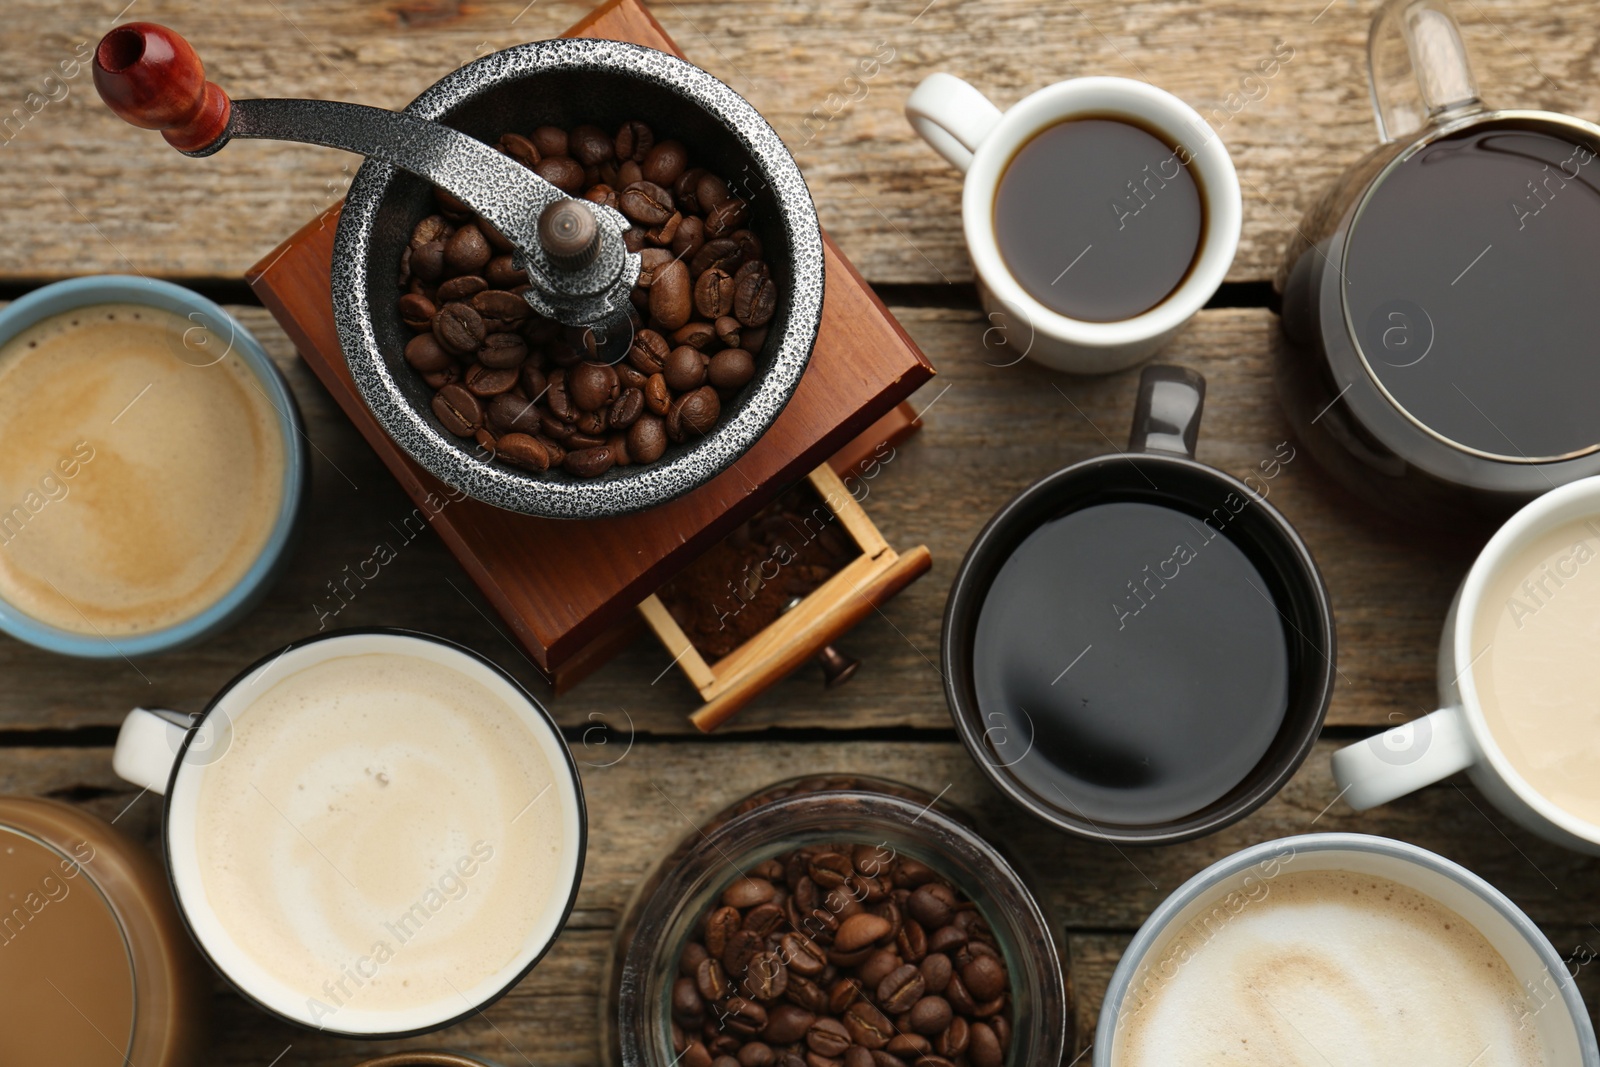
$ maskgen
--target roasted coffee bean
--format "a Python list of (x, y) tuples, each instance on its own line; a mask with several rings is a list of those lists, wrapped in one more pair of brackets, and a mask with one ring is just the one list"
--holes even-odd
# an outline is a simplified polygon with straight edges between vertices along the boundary
[(865, 989), (858, 978), (847, 977), (835, 980), (828, 988), (828, 1009), (836, 1015), (843, 1013), (853, 1004), (862, 998)]
[(718, 318), (714, 324), (714, 329), (718, 339), (721, 343), (730, 348), (741, 348), (741, 324), (731, 316), (723, 316)]
[(629, 161), (642, 162), (656, 142), (653, 132), (647, 124), (637, 120), (631, 120), (622, 124), (613, 140), (613, 150), (615, 158), (620, 161)]
[(621, 433), (613, 433), (605, 440), (605, 446), (611, 453), (614, 467), (628, 467), (633, 461), (631, 455), (627, 449), (625, 435)]
[(687, 346), (679, 346), (670, 352), (664, 365), (663, 372), (667, 386), (673, 390), (680, 393), (695, 389), (702, 385), (706, 379), (707, 361), (703, 354), (697, 349)]
[(536, 128), (531, 135), (531, 139), (541, 156), (562, 155), (568, 154), (569, 139), (566, 131), (559, 127), (546, 125)]
[(646, 226), (656, 226), (666, 221), (675, 210), (672, 194), (661, 185), (645, 180), (632, 183), (623, 188), (619, 195), (619, 210), (633, 222)]
[(962, 1014), (970, 1016), (979, 1014), (977, 1001), (966, 987), (960, 974), (956, 973), (950, 978), (943, 995), (951, 1004), (954, 1009)]
[(584, 168), (577, 161), (565, 156), (548, 156), (541, 159), (533, 169), (540, 176), (566, 194), (575, 195), (581, 191), (585, 178)]
[(947, 1028), (933, 1039), (936, 1053), (949, 1058), (958, 1058), (966, 1052), (970, 1042), (970, 1023), (966, 1018), (958, 1015), (952, 1017)]
[(759, 353), (762, 349), (769, 330), (767, 326), (751, 328), (746, 328), (741, 331), (741, 342), (740, 346), (753, 353)]
[(604, 443), (604, 435), (607, 430), (607, 415), (604, 407), (593, 411), (580, 411), (574, 426), (580, 434), (595, 438), (594, 443)]
[(870, 947), (886, 935), (892, 932), (891, 924), (886, 920), (870, 913), (863, 912), (851, 916), (843, 921), (835, 937), (834, 947), (841, 952), (850, 953)]
[(654, 280), (650, 288), (649, 309), (652, 316), (666, 330), (676, 330), (687, 322), (692, 310), (691, 291), (691, 282), (688, 270), (680, 260), (673, 260), (656, 272)]
[(764, 1040), (777, 1045), (788, 1045), (800, 1041), (815, 1020), (814, 1014), (797, 1005), (790, 1003), (780, 1003), (769, 1010), (768, 1024), (763, 1032)]
[(707, 236), (712, 238), (727, 237), (740, 228), (748, 220), (749, 210), (747, 202), (738, 198), (724, 199), (705, 216), (704, 228)]
[(696, 988), (706, 1000), (714, 1002), (723, 1000), (731, 994), (731, 986), (725, 969), (719, 960), (708, 957), (697, 966), (695, 977)]
[(968, 939), (966, 931), (952, 923), (935, 930), (928, 938), (927, 945), (929, 953), (949, 953), (962, 948), (966, 945)]
[(447, 220), (442, 215), (431, 215), (422, 219), (414, 228), (408, 246), (414, 249), (435, 241), (444, 241), (449, 235), (451, 228)]
[(745, 262), (762, 259), (763, 247), (758, 236), (752, 231), (748, 229), (741, 229), (731, 234), (731, 239), (740, 247), (742, 255), (741, 262)]
[(637, 285), (647, 288), (652, 285), (657, 271), (674, 261), (674, 257), (668, 250), (659, 248), (647, 248), (640, 253), (641, 267)]
[(705, 1002), (698, 990), (693, 979), (681, 977), (673, 983), (671, 1001), (671, 1010), (673, 1017), (685, 1025), (698, 1026), (704, 1017)]
[(827, 965), (825, 952), (808, 937), (801, 933), (791, 932), (783, 936), (781, 943), (782, 952), (791, 970), (797, 974), (813, 978), (823, 973)]
[(880, 1049), (886, 1046), (894, 1033), (893, 1025), (881, 1010), (865, 999), (858, 999), (847, 1008), (843, 1020), (853, 1039), (856, 1043), (869, 1049)]
[[(616, 401), (611, 405), (607, 417), (609, 427), (614, 430), (626, 430), (639, 418), (644, 409), (644, 395), (641, 389), (631, 387), (622, 391)], [(781, 919), (781, 908), (778, 913)]]
[(929, 995), (921, 998), (910, 1009), (910, 1026), (912, 1030), (925, 1036), (934, 1037), (942, 1033), (949, 1026), (954, 1015), (950, 1004), (942, 996)]
[(593, 412), (611, 403), (618, 396), (619, 384), (615, 370), (608, 365), (588, 362), (583, 362), (572, 368), (568, 373), (566, 380), (567, 391), (573, 402), (580, 411)]
[(408, 343), (405, 349), (405, 358), (410, 365), (423, 374), (441, 371), (453, 363), (451, 356), (431, 333), (420, 333)]
[(921, 862), (908, 858), (901, 858), (893, 871), (891, 880), (897, 888), (914, 889), (937, 879), (937, 874), (932, 868)]
[(715, 266), (731, 274), (736, 271), (742, 260), (742, 253), (738, 245), (728, 238), (715, 238), (707, 241), (690, 262), (690, 271), (696, 278), (705, 271)]
[(615, 158), (613, 138), (597, 127), (589, 124), (583, 124), (574, 128), (569, 136), (569, 153), (586, 167), (595, 166)]
[(597, 447), (586, 447), (567, 453), (563, 466), (568, 472), (580, 477), (588, 478), (597, 477), (610, 469), (614, 461), (614, 457), (609, 449), (602, 445)]
[(924, 1037), (914, 1033), (907, 1033), (902, 1031), (894, 1036), (886, 1047), (885, 1051), (908, 1062), (932, 1052), (932, 1044)]
[(649, 329), (641, 329), (635, 335), (628, 356), (628, 361), (641, 372), (648, 374), (656, 374), (661, 372), (672, 349), (666, 339), (656, 331)]
[(587, 189), (583, 195), (583, 199), (593, 203), (608, 207), (614, 208), (618, 206), (619, 199), (617, 191), (608, 184), (597, 184)]
[(535, 435), (540, 432), (541, 426), (534, 401), (522, 398), (510, 393), (503, 393), (490, 400), (485, 416), (486, 424), (494, 433), (503, 436), (518, 434)]
[(499, 369), (487, 367), (480, 363), (474, 363), (468, 367), (463, 376), (463, 382), (474, 395), (485, 399), (509, 392), (516, 385), (518, 376), (516, 369)]
[(530, 360), (524, 362), (520, 369), (520, 384), (523, 390), (533, 403), (537, 403), (543, 399), (548, 386), (547, 376), (535, 361)]
[(641, 162), (642, 173), (647, 181), (670, 188), (682, 175), (687, 167), (688, 157), (687, 151), (681, 143), (674, 140), (665, 140), (654, 145)]
[(749, 1036), (760, 1033), (767, 1026), (768, 1018), (766, 1009), (759, 1004), (742, 997), (736, 996), (728, 1000), (718, 1018), (721, 1024), (734, 1033)]
[(657, 373), (651, 376), (647, 381), (643, 391), (645, 403), (648, 410), (655, 415), (664, 416), (669, 409), (672, 397), (669, 389), (662, 374)]
[(917, 1058), (913, 1067), (958, 1067), (953, 1062), (941, 1056), (931, 1054), (927, 1054)]
[(703, 321), (692, 321), (672, 333), (671, 341), (676, 346), (686, 346), (703, 351), (716, 341), (714, 329), (711, 323)]
[(892, 949), (882, 948), (874, 951), (858, 966), (857, 975), (866, 987), (875, 989), (882, 980), (901, 965), (902, 961)]
[(773, 1067), (777, 1060), (777, 1055), (771, 1047), (763, 1042), (754, 1041), (746, 1044), (740, 1049), (736, 1057), (739, 1067)]
[(1006, 1049), (1010, 1043), (1011, 1026), (1007, 1016), (997, 1013), (986, 1020), (993, 1031), (1002, 1050)]
[(952, 964), (948, 956), (940, 953), (930, 953), (921, 962), (919, 966), (923, 976), (927, 992), (931, 994), (943, 994), (954, 972)]
[(559, 467), (563, 465), (567, 452), (566, 448), (558, 441), (545, 435), (541, 434), (536, 436), (536, 440), (545, 447), (550, 456), (550, 464), (552, 468)]
[(752, 932), (741, 928), (730, 933), (721, 959), (729, 974), (736, 980), (740, 980), (747, 972), (752, 959), (763, 949), (763, 939)]
[(541, 472), (548, 470), (550, 463), (550, 456), (544, 447), (533, 436), (522, 433), (510, 433), (499, 438), (497, 448), (498, 456), (517, 466), (530, 471)]
[(635, 226), (627, 229), (623, 232), (623, 238), (626, 251), (636, 253), (643, 251), (647, 244), (647, 232), (645, 228)]
[(712, 319), (729, 314), (733, 307), (735, 286), (733, 276), (721, 269), (713, 267), (701, 273), (694, 283), (695, 308), (703, 316)]
[(769, 278), (752, 274), (746, 276), (735, 288), (732, 305), (734, 317), (744, 326), (759, 327), (770, 321), (776, 309), (777, 291), (775, 283)]
[(835, 852), (824, 852), (812, 858), (809, 865), (809, 876), (819, 887), (832, 888), (842, 885), (854, 872), (853, 864), (846, 854)]
[(452, 362), (441, 371), (423, 374), (423, 381), (431, 388), (437, 390), (460, 380), (460, 369), (458, 364)]
[(841, 1056), (853, 1041), (847, 1026), (837, 1019), (825, 1016), (815, 1020), (806, 1033), (805, 1040), (808, 1048), (822, 1056), (836, 1057)]
[(721, 898), (724, 905), (744, 909), (767, 903), (772, 900), (775, 890), (773, 885), (764, 879), (749, 877), (744, 877), (737, 880), (724, 891)]
[(489, 289), (478, 293), (471, 297), (469, 303), (484, 321), (487, 331), (494, 332), (514, 330), (530, 317), (532, 309), (522, 297), (509, 291)]
[(709, 953), (704, 945), (698, 941), (690, 941), (684, 948), (679, 960), (679, 975), (687, 977), (694, 977), (701, 961), (709, 957)]
[(650, 463), (660, 458), (666, 448), (667, 438), (661, 418), (654, 415), (642, 415), (628, 428), (627, 439), (629, 451), (636, 461), (642, 463)]
[(788, 978), (787, 969), (778, 953), (769, 950), (756, 953), (748, 966), (746, 977), (740, 987), (746, 995), (758, 1001), (771, 1002), (781, 997), (787, 987)]
[(815, 1014), (819, 1014), (827, 1010), (828, 1002), (828, 993), (812, 980), (791, 970), (790, 981), (785, 997), (793, 1003)]
[(444, 276), (445, 266), (444, 250), (446, 243), (442, 240), (434, 240), (413, 248), (409, 263), (410, 270), (419, 279), (426, 282), (437, 282)]
[(1002, 1046), (994, 1030), (985, 1022), (974, 1022), (969, 1025), (969, 1039), (966, 1054), (973, 1067), (1002, 1067), (1004, 1056)]
[(426, 297), (419, 294), (408, 294), (401, 297), (398, 306), (401, 317), (406, 326), (417, 331), (425, 331), (431, 328), (432, 321), (437, 309), (433, 302)]
[(951, 922), (955, 914), (955, 892), (942, 883), (932, 883), (920, 887), (912, 893), (907, 902), (908, 912), (927, 929), (936, 929)]
[(518, 334), (501, 332), (488, 334), (477, 352), (477, 361), (487, 367), (514, 371), (521, 367), (528, 354), (527, 342)]
[(534, 142), (528, 138), (516, 133), (507, 133), (499, 139), (496, 146), (505, 154), (530, 169), (539, 162), (541, 156)]
[(432, 330), (436, 338), (446, 350), (457, 356), (467, 356), (476, 351), (485, 338), (485, 329), (481, 316), (468, 303), (456, 302), (447, 304), (438, 311), (432, 322)]
[(678, 203), (687, 211), (697, 214), (703, 214), (705, 209), (699, 204), (695, 195), (700, 178), (707, 173), (704, 167), (692, 166), (685, 170), (673, 185), (673, 191)]
[(633, 388), (642, 390), (648, 380), (647, 376), (625, 361), (620, 361), (612, 365), (617, 372), (619, 383), (624, 391)]
[(679, 426), (679, 440), (705, 435), (710, 432), (720, 415), (721, 407), (719, 398), (714, 389), (704, 386), (680, 396), (668, 411), (668, 432), (671, 437), (675, 416)]
[(876, 991), (876, 1002), (887, 1012), (894, 1014), (910, 1009), (924, 994), (925, 985), (918, 967), (908, 963), (895, 970), (880, 983)]
[(492, 252), (488, 241), (480, 229), (474, 224), (469, 222), (460, 226), (445, 244), (445, 266), (448, 273), (455, 275), (476, 272), (485, 267), (491, 258)]
[(465, 387), (459, 384), (451, 384), (442, 388), (432, 401), (432, 409), (446, 429), (459, 436), (468, 437), (483, 423), (483, 408), (479, 399)]
[(511, 255), (507, 254), (493, 257), (485, 269), (484, 277), (490, 286), (508, 290), (528, 283), (527, 274), (515, 268)]
[(723, 390), (737, 390), (752, 379), (755, 369), (753, 359), (749, 352), (738, 348), (729, 348), (717, 353), (713, 356), (707, 369), (708, 380), (713, 387)]
[[(675, 257), (689, 261), (700, 249), (706, 240), (703, 219), (694, 215), (685, 215), (672, 240), (671, 249)], [(683, 210), (681, 202), (678, 207)]]
[(708, 172), (702, 175), (696, 185), (695, 196), (700, 212), (709, 215), (730, 198), (730, 193), (727, 184), (719, 177)]
[(441, 283), (437, 291), (437, 297), (440, 303), (468, 300), (489, 287), (484, 277), (476, 274), (465, 274)]
[(1006, 976), (1004, 965), (997, 958), (985, 955), (977, 955), (961, 969), (962, 981), (975, 999), (979, 1001), (988, 1001), (998, 996), (1005, 990)]

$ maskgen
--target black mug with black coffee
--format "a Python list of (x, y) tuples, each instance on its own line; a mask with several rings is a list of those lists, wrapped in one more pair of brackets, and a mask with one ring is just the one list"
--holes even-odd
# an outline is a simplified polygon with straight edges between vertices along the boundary
[(1008, 503), (979, 534), (957, 574), (945, 615), (942, 656), (947, 698), (963, 740), (993, 782), (1018, 804), (1060, 828), (1092, 839), (1151, 844), (1184, 840), (1220, 829), (1265, 803), (1292, 775), (1315, 742), (1330, 698), (1334, 673), (1334, 626), (1325, 589), (1310, 553), (1286, 519), (1249, 485), (1193, 459), (1204, 395), (1204, 379), (1184, 368), (1156, 365), (1143, 371), (1129, 452), (1096, 457), (1049, 475)]

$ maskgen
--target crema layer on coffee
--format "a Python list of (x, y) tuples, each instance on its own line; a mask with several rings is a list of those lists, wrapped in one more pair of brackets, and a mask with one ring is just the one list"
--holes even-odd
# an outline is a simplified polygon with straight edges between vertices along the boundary
[(234, 589), (261, 553), (274, 527), (282, 500), (286, 454), (276, 412), (249, 365), (219, 337), (174, 313), (149, 306), (107, 304), (80, 308), (41, 321), (0, 346), (0, 600), (61, 631), (110, 637), (159, 631), (201, 613)]
[(1114, 1067), (1366, 1067), (1379, 1063), (1418, 1067), (1549, 1067), (1529, 1017), (1541, 1004), (1529, 1002), (1507, 963), (1474, 926), (1435, 899), (1386, 878), (1336, 871), (1284, 872), (1188, 924), (1136, 975), (1119, 1015), (1112, 1060)]
[(513, 962), (568, 895), (574, 840), (568, 840), (568, 793), (557, 785), (558, 772), (519, 712), (476, 679), (429, 659), (382, 652), (331, 658), (276, 680), (268, 670), (261, 693), (235, 718), (223, 755), (204, 769), (198, 795), (197, 850), (207, 901), (236, 946), (265, 971), (307, 999), (307, 1010), (319, 1024), (337, 1027), (339, 1010), (404, 1011), (455, 1005), (464, 1012), (477, 988)]

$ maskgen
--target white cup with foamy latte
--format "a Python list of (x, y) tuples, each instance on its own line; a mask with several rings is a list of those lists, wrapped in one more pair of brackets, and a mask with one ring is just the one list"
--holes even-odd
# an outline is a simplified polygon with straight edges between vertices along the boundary
[(1101, 1011), (1094, 1047), (1093, 1067), (1161, 1067), (1212, 1063), (1254, 1067), (1402, 1064), (1406, 1067), (1588, 1067), (1600, 1065), (1594, 1030), (1567, 965), (1529, 917), (1489, 883), (1449, 860), (1409, 844), (1385, 838), (1343, 833), (1307, 835), (1263, 842), (1218, 862), (1189, 880), (1157, 908), (1133, 939), (1113, 974)]
[(351, 1036), (395, 1036), (437, 1030), (485, 1007), (518, 983), (553, 943), (574, 903), (586, 845), (585, 808), (575, 764), (550, 715), (505, 672), (467, 648), (397, 629), (319, 635), (268, 655), (232, 681), (193, 722), (169, 713), (136, 710), (124, 721), (113, 760), (119, 775), (164, 797), (164, 856), (180, 913), (200, 948), (221, 974), (252, 1002), (297, 1024)]
[(1570, 848), (1600, 855), (1600, 732), (1593, 711), (1600, 674), (1600, 476), (1552, 489), (1518, 511), (1490, 538), (1458, 590), (1444, 625), (1438, 661), (1439, 710), (1337, 751), (1332, 758), (1333, 773), (1346, 801), (1357, 810), (1372, 808), (1463, 770), (1499, 809), (1535, 833)]

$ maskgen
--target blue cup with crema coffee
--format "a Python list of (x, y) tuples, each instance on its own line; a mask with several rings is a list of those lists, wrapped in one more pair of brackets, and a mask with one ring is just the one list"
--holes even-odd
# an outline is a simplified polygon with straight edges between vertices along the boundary
[(0, 311), (0, 631), (50, 651), (91, 658), (132, 657), (165, 651), (204, 638), (235, 622), (259, 600), (287, 558), (309, 485), (309, 460), (300, 414), (286, 382), (258, 341), (219, 305), (178, 285), (146, 278), (111, 275), (73, 279), (37, 289)]

